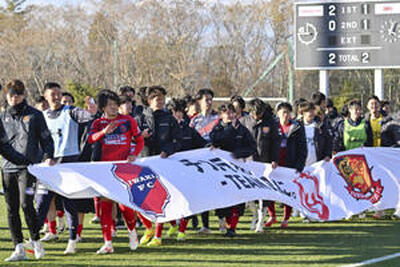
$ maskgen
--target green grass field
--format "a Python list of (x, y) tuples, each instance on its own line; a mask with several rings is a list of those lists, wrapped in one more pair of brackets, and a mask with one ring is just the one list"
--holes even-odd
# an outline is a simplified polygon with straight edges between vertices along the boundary
[[(175, 239), (163, 238), (163, 247), (157, 248), (141, 247), (132, 253), (129, 249), (126, 230), (120, 230), (114, 241), (115, 254), (102, 256), (94, 254), (103, 242), (99, 225), (90, 224), (91, 213), (87, 216), (84, 230), (82, 243), (78, 244), (79, 252), (72, 256), (64, 256), (62, 253), (65, 248), (69, 233), (62, 234), (59, 241), (45, 244), (46, 254), (45, 258), (39, 261), (30, 256), (30, 260), (22, 263), (8, 263), (1, 261), (12, 253), (12, 245), (6, 219), (4, 199), (0, 198), (1, 203), (0, 208), (1, 213), (0, 228), (0, 266), (169, 266), (337, 266), (358, 262), (395, 253), (400, 251), (400, 221), (392, 220), (377, 220), (370, 218), (328, 223), (302, 223), (300, 218), (292, 219), (288, 229), (283, 230), (277, 227), (273, 227), (262, 234), (257, 234), (249, 230), (250, 218), (249, 214), (243, 217), (239, 225), (238, 236), (232, 239), (228, 239), (222, 236), (217, 229), (217, 221), (215, 216), (211, 216), (213, 234), (205, 236), (196, 234), (193, 230), (188, 230), (188, 240), (183, 243), (178, 243)], [(373, 266), (400, 266), (400, 257), (378, 264)], [(24, 236), (28, 237), (27, 229), (24, 229)], [(139, 229), (140, 235), (144, 229)]]

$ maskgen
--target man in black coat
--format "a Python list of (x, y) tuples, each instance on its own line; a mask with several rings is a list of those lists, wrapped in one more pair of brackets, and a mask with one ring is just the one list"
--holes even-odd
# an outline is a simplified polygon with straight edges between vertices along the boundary
[[(54, 143), (42, 113), (27, 104), (25, 98), (25, 86), (20, 80), (13, 80), (5, 86), (4, 91), (7, 101), (7, 106), (4, 112), (0, 115), (1, 123), (8, 126), (5, 129), (5, 133), (9, 139), (12, 147), (23, 155), (32, 163), (37, 163), (42, 161), (42, 157), (49, 165), (53, 164)], [(39, 240), (39, 227), (37, 215), (33, 203), (36, 179), (27, 171), (27, 164), (17, 164), (4, 159), (2, 169), (2, 174), (5, 197), (7, 205), (8, 221), (15, 250), (12, 254), (6, 261), (17, 261), (26, 259), (25, 252), (23, 246), (23, 237), (21, 227), (21, 220), (19, 214), (19, 205), (22, 207), (31, 237), (35, 256), (38, 259), (44, 257), (44, 250)]]
[[(145, 141), (145, 146), (143, 150), (142, 156), (147, 156), (160, 155), (161, 158), (166, 158), (172, 154), (181, 150), (182, 134), (181, 129), (176, 120), (165, 108), (165, 97), (167, 93), (163, 87), (157, 86), (153, 86), (145, 89), (143, 99), (144, 105), (143, 112), (136, 117), (137, 122)], [(153, 231), (151, 224), (145, 217), (138, 213), (138, 215), (146, 228), (146, 231), (140, 241), (141, 245), (147, 244), (148, 246), (152, 247), (161, 245), (161, 239), (163, 224), (158, 222), (156, 225), (156, 232)], [(150, 242), (150, 240), (153, 235), (155, 236)]]
[[(252, 156), (256, 153), (256, 143), (249, 130), (238, 121), (235, 116), (235, 107), (230, 103), (228, 106), (224, 105), (220, 106), (218, 110), (219, 112), (220, 120), (216, 126), (215, 125), (210, 134), (211, 143), (213, 147), (222, 149), (231, 152), (233, 157), (237, 159), (245, 159)], [(241, 204), (235, 206), (216, 210), (216, 213), (219, 218), (225, 217), (230, 227), (224, 236), (230, 237), (234, 237), (236, 234), (235, 230), (240, 216), (244, 215), (245, 204)]]
[[(249, 116), (245, 116), (240, 119), (240, 122), (249, 130), (256, 142), (257, 147), (257, 151), (253, 156), (253, 160), (258, 162), (271, 163), (273, 168), (276, 168), (279, 156), (281, 138), (279, 134), (279, 125), (274, 115), (271, 107), (259, 99), (257, 98), (252, 100), (248, 103), (249, 111)], [(248, 203), (253, 212), (253, 219), (251, 229), (257, 232), (263, 232), (264, 219), (267, 212), (268, 201), (262, 200), (258, 200), (259, 206), (257, 212), (254, 203)]]

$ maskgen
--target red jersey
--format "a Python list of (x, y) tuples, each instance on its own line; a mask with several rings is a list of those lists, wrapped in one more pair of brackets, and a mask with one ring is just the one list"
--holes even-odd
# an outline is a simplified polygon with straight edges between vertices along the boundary
[(281, 125), (280, 123), (280, 129), (282, 137), (281, 145), (280, 150), (279, 156), (278, 165), (282, 166), (286, 166), (286, 160), (287, 142), (287, 138), (290, 128), (292, 124), (289, 121), (289, 124), (285, 125)]
[[(144, 140), (138, 127), (136, 120), (129, 116), (119, 114), (116, 118), (111, 120), (103, 117), (95, 120), (92, 125), (90, 130), (88, 142), (91, 144), (99, 141), (101, 144), (101, 161), (111, 161), (126, 160), (129, 155), (133, 155), (138, 156), (143, 148), (144, 146)], [(118, 121), (116, 129), (112, 133), (105, 135), (102, 130), (110, 123), (114, 121)], [(132, 144), (133, 139), (137, 145), (133, 146)]]

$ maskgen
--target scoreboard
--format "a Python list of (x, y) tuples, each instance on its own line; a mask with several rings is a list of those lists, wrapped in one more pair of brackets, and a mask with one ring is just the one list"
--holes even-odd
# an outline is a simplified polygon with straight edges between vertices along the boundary
[(360, 1), (346, 0), (348, 1), (325, 1), (297, 2), (294, 7), (295, 17), (294, 37), (295, 41), (295, 69), (304, 69), (327, 70), (334, 69), (364, 69), (387, 68), (400, 68), (400, 1), (381, 1), (377, 0), (373, 1), (368, 0)]

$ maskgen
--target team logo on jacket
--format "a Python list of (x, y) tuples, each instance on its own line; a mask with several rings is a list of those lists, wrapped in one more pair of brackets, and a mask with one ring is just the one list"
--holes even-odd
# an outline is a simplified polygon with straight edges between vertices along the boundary
[(157, 217), (164, 216), (164, 210), (169, 201), (170, 196), (167, 190), (161, 182), (159, 176), (148, 167), (127, 163), (117, 163), (113, 164), (112, 171), (116, 179), (126, 186), (127, 191), (128, 191), (131, 203), (141, 208), (146, 213), (148, 213)]
[(299, 193), (301, 205), (307, 210), (312, 213), (316, 214), (320, 220), (329, 220), (329, 208), (324, 202), (323, 198), (320, 194), (319, 187), (319, 181), (317, 177), (310, 174), (311, 173), (305, 172), (307, 173), (302, 173), (292, 181), (299, 186)]
[(379, 201), (382, 196), (383, 188), (380, 180), (374, 181), (371, 174), (372, 166), (370, 169), (364, 155), (345, 155), (343, 156), (335, 157), (333, 161), (341, 176), (343, 177), (347, 184), (346, 188), (352, 197), (358, 200), (368, 200), (374, 204)]

